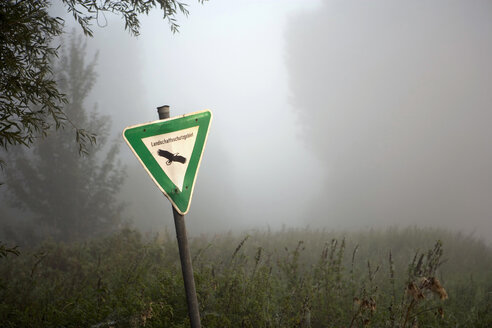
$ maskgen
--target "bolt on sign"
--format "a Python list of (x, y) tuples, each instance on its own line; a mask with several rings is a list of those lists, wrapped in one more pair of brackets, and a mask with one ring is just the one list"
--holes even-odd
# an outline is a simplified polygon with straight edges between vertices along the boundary
[(184, 215), (188, 212), (193, 192), (194, 185), (207, 139), (213, 112), (205, 110), (167, 119), (127, 127), (123, 132), (123, 136), (127, 143), (155, 183), (170, 201), (178, 213)]

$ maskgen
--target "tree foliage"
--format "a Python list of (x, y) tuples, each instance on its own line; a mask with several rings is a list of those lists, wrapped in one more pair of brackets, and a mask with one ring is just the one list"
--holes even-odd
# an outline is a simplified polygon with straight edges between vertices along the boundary
[(29, 146), (38, 135), (45, 135), (50, 126), (46, 119), (51, 116), (56, 127), (60, 127), (65, 117), (62, 110), (62, 104), (65, 100), (64, 96), (57, 88), (52, 72), (50, 59), (57, 54), (57, 49), (50, 45), (55, 37), (61, 35), (63, 23), (59, 18), (51, 17), (47, 10), (49, 3), (42, 1), (8, 1), (0, 1), (0, 144), (0, 148), (7, 149), (7, 146), (21, 144)]
[[(44, 136), (51, 127), (59, 128), (68, 124), (74, 128), (80, 151), (87, 152), (87, 147), (95, 142), (95, 135), (74, 124), (73, 120), (62, 109), (67, 100), (54, 78), (51, 58), (58, 56), (58, 47), (54, 45), (54, 40), (63, 33), (64, 19), (50, 15), (49, 10), (52, 2), (48, 0), (2, 0), (0, 4), (0, 149), (6, 149), (11, 145), (31, 146), (37, 137)], [(167, 19), (173, 32), (177, 32), (179, 27), (176, 17), (180, 12), (185, 15), (189, 13), (186, 4), (175, 0), (131, 0), (109, 1), (85, 0), (61, 0), (61, 2), (80, 25), (85, 35), (93, 36), (92, 25), (99, 15), (110, 13), (120, 15), (125, 22), (125, 29), (133, 35), (138, 35), (140, 27), (139, 15), (148, 13), (156, 7), (162, 11), (163, 18)]]
[(81, 38), (70, 39), (67, 49), (63, 49), (61, 59), (54, 64), (54, 69), (60, 91), (64, 93), (67, 101), (63, 106), (63, 112), (70, 117), (74, 124), (87, 127), (98, 135), (98, 143), (89, 146), (87, 156), (79, 157), (77, 143), (70, 129), (61, 129), (56, 132), (52, 131), (44, 138), (27, 150), (18, 147), (10, 153), (14, 166), (6, 168), (7, 182), (12, 202), (16, 207), (33, 212), (37, 230), (42, 236), (48, 234), (59, 240), (76, 240), (86, 238), (92, 235), (111, 231), (119, 225), (122, 207), (115, 198), (124, 180), (124, 170), (116, 161), (118, 146), (115, 142), (107, 146), (110, 121), (108, 117), (99, 115), (96, 110), (88, 114), (84, 107), (84, 100), (88, 95), (96, 80), (95, 68), (96, 60), (86, 63), (84, 59), (85, 51)]
[[(139, 35), (140, 23), (138, 16), (140, 14), (147, 14), (153, 9), (158, 7), (162, 12), (163, 18), (167, 20), (173, 33), (178, 32), (179, 26), (177, 22), (176, 15), (180, 12), (186, 16), (189, 14), (186, 3), (175, 0), (153, 0), (149, 1), (135, 0), (111, 1), (83, 0), (61, 0), (67, 8), (68, 12), (72, 13), (73, 17), (80, 25), (86, 35), (92, 36), (93, 32), (91, 28), (92, 23), (98, 19), (99, 15), (103, 15), (106, 13), (118, 14), (125, 20), (125, 28), (133, 35)], [(207, 0), (197, 0), (201, 3)]]

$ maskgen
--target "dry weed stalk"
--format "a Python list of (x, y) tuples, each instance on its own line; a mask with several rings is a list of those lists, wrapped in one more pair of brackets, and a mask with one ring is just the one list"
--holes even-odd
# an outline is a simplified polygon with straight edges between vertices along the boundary
[[(405, 294), (412, 298), (406, 309), (401, 327), (406, 328), (408, 323), (412, 324), (412, 328), (418, 326), (417, 316), (425, 312), (434, 310), (437, 308), (425, 308), (418, 312), (414, 313), (419, 304), (426, 299), (426, 293), (433, 293), (439, 296), (440, 300), (447, 300), (448, 294), (440, 282), (435, 276), (437, 268), (441, 265), (442, 245), (440, 241), (437, 241), (433, 249), (429, 250), (426, 254), (420, 254), (416, 253), (412, 263), (409, 268), (409, 276)], [(444, 312), (440, 306), (436, 312), (441, 318), (444, 317)], [(402, 299), (402, 308), (405, 308), (404, 303), (406, 299)]]

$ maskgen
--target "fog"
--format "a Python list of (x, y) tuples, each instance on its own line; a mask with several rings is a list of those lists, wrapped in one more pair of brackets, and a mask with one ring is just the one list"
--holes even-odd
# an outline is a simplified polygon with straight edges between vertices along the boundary
[[(156, 106), (167, 104), (171, 106), (171, 116), (209, 108), (214, 112), (214, 118), (197, 180), (187, 224), (191, 233), (218, 232), (241, 229), (307, 225), (304, 215), (317, 189), (308, 186), (306, 182), (318, 177), (324, 168), (314, 154), (302, 150), (305, 146), (294, 112), (289, 102), (288, 70), (284, 61), (286, 45), (285, 29), (291, 16), (318, 6), (316, 1), (286, 1), (280, 9), (274, 2), (254, 1), (241, 1), (234, 3), (223, 1), (213, 1), (202, 5), (191, 5), (189, 18), (180, 20), (180, 33), (173, 35), (157, 12), (143, 20), (141, 34), (136, 40), (122, 31), (122, 24), (115, 19), (108, 21), (108, 26), (98, 30), (94, 38), (88, 41), (89, 48), (99, 50), (99, 79), (91, 100), (112, 117), (115, 135), (120, 134), (124, 127), (157, 119)], [(125, 144), (121, 147), (121, 156), (128, 169), (127, 185), (122, 196), (128, 203), (127, 213), (139, 228), (153, 231), (174, 225), (169, 202), (161, 194)], [(303, 169), (299, 171), (298, 162), (291, 160), (291, 149), (301, 149)]]
[(492, 163), (491, 130), (492, 115), (491, 80), (492, 66), (489, 59), (492, 52), (491, 21), (491, 1), (373, 1), (363, 3), (348, 1), (326, 1), (318, 10), (296, 16), (287, 29), (287, 58), (292, 103), (301, 122), (307, 146), (324, 162), (327, 174), (323, 191), (313, 201), (313, 216), (318, 223), (346, 226), (366, 226), (398, 224), (415, 224), (467, 231), (487, 238), (492, 231), (492, 177), (490, 169)]
[[(121, 200), (127, 202), (125, 216), (145, 232), (173, 227), (171, 207), (123, 141), (121, 133), (125, 127), (157, 119), (156, 106), (171, 105), (171, 116), (211, 108), (214, 117), (186, 223), (191, 234), (220, 232), (238, 229), (296, 227), (343, 229), (418, 225), (457, 230), (489, 240), (492, 233), (492, 129), (492, 80), (492, 3), (488, 1), (400, 1), (390, 0), (356, 1), (273, 0), (239, 1), (212, 0), (203, 4), (190, 3), (190, 17), (179, 16), (180, 32), (174, 35), (157, 11), (142, 19), (141, 35), (136, 39), (128, 34), (119, 18), (108, 15), (100, 19), (94, 38), (87, 40), (89, 57), (98, 52), (98, 81), (86, 104), (97, 104), (99, 111), (112, 117), (112, 134), (121, 144), (119, 158), (127, 167), (127, 177)], [(67, 30), (79, 28), (67, 17)]]

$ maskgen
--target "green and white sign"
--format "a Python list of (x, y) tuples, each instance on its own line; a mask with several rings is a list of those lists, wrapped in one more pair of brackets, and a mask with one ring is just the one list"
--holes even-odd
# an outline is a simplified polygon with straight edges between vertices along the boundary
[(180, 214), (184, 215), (188, 212), (194, 188), (196, 178), (207, 139), (209, 128), (212, 118), (212, 112), (208, 110), (202, 111), (171, 118), (128, 127), (123, 132), (123, 136), (130, 147), (154, 181)]

